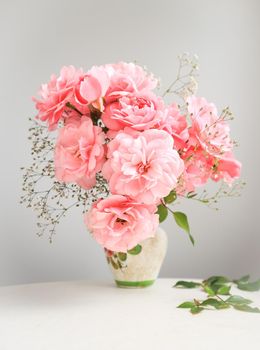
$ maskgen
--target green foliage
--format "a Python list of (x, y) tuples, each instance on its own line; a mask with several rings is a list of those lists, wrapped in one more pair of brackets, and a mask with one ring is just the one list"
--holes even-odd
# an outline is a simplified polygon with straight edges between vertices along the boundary
[(136, 255), (140, 254), (142, 250), (142, 246), (139, 244), (137, 245), (133, 248), (127, 251), (127, 253), (132, 255)]
[(256, 307), (252, 307), (246, 304), (242, 304), (240, 305), (234, 305), (234, 307), (236, 310), (248, 312), (255, 313), (260, 313), (260, 309)]
[(209, 298), (205, 300), (199, 305), (204, 306), (211, 306), (215, 308), (216, 309), (222, 309), (227, 308), (230, 306), (228, 305), (223, 301), (213, 298)]
[[(218, 310), (230, 308), (241, 311), (255, 313), (260, 313), (260, 309), (249, 305), (252, 301), (241, 296), (230, 294), (231, 288), (235, 283), (236, 287), (247, 291), (255, 291), (260, 289), (259, 282), (260, 284), (260, 280), (253, 282), (249, 282), (250, 275), (245, 276), (237, 280), (231, 280), (224, 276), (212, 276), (200, 283), (191, 281), (178, 281), (173, 287), (180, 288), (199, 288), (206, 293), (207, 293), (208, 297), (206, 299), (202, 300), (193, 299), (193, 301), (186, 301), (179, 305), (178, 308), (185, 308), (189, 309), (192, 314), (197, 314), (203, 311), (203, 310), (214, 309)], [(225, 299), (222, 298), (223, 295), (229, 295), (229, 297)]]
[(165, 198), (164, 196), (164, 201), (166, 204), (170, 204), (174, 202), (177, 198), (177, 195), (175, 191), (171, 191)]
[(260, 289), (260, 278), (259, 280), (252, 282), (238, 282), (237, 284), (237, 288), (241, 290), (248, 291), (259, 291)]
[(252, 303), (252, 301), (243, 297), (235, 295), (233, 295), (231, 296), (225, 301), (232, 305), (237, 305), (248, 304)]
[(191, 307), (195, 306), (194, 302), (191, 302), (187, 301), (189, 302), (185, 302), (179, 305), (178, 308), (193, 308)]
[(162, 204), (161, 204), (159, 205), (158, 205), (156, 214), (160, 215), (159, 216), (159, 221), (160, 223), (164, 221), (167, 218), (168, 214), (168, 210), (166, 206)]
[(122, 252), (120, 252), (118, 253), (118, 257), (122, 262), (123, 260), (123, 262), (127, 260), (127, 254)]
[(196, 282), (188, 281), (178, 281), (174, 286), (174, 287), (183, 288), (195, 288), (200, 286), (201, 284)]
[(115, 270), (118, 270), (119, 268), (119, 266), (117, 262), (111, 257), (110, 260), (111, 264)]
[(184, 230), (189, 236), (190, 240), (194, 246), (194, 239), (191, 234), (190, 231), (189, 223), (188, 222), (187, 215), (181, 212), (173, 212), (173, 214), (176, 224)]
[(237, 280), (233, 280), (233, 281), (235, 284), (244, 283), (248, 282), (250, 278), (250, 275), (247, 275), (243, 276)]
[(191, 313), (193, 314), (197, 314), (201, 312), (202, 310), (203, 312), (203, 308), (199, 306), (193, 306), (190, 310)]

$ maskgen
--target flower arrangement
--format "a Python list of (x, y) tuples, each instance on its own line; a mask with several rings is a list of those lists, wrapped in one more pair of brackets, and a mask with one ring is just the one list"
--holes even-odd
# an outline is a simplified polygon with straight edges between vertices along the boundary
[[(154, 235), (159, 224), (171, 212), (177, 224), (185, 230), (193, 242), (187, 217), (184, 213), (172, 209), (169, 205), (179, 198), (187, 198), (211, 205), (222, 196), (232, 196), (239, 193), (241, 183), (233, 181), (239, 177), (241, 165), (233, 155), (234, 142), (230, 136), (229, 121), (234, 117), (227, 107), (219, 114), (215, 105), (204, 98), (196, 96), (198, 67), (196, 57), (185, 54), (179, 57), (179, 70), (176, 79), (160, 97), (158, 90), (159, 81), (144, 68), (134, 63), (122, 62), (93, 67), (86, 72), (71, 66), (62, 67), (59, 77), (52, 75), (48, 83), (41, 86), (38, 98), (33, 98), (38, 112), (37, 117), (33, 119), (29, 138), (32, 143), (33, 164), (24, 170), (23, 195), (21, 201), (38, 211), (38, 226), (40, 235), (49, 230), (51, 240), (60, 219), (73, 207), (83, 206), (84, 218), (87, 227), (99, 244), (103, 246), (107, 252), (118, 252), (125, 253), (137, 250), (145, 239)], [(197, 189), (210, 180), (223, 183), (217, 193), (211, 196), (204, 190), (200, 195)], [(169, 94), (175, 97), (175, 101), (167, 105), (163, 98)]]

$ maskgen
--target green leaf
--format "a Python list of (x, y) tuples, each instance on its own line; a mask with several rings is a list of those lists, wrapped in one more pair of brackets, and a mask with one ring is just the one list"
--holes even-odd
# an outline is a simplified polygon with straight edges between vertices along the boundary
[(229, 295), (230, 293), (231, 286), (226, 285), (222, 285), (221, 287), (217, 289), (217, 294), (224, 295)]
[(230, 307), (222, 301), (212, 298), (209, 298), (207, 299), (201, 303), (201, 306), (211, 306), (215, 308), (216, 309), (222, 309)]
[(187, 193), (187, 198), (189, 198), (190, 199), (195, 197), (196, 195), (197, 197), (197, 193), (196, 193), (192, 191)]
[(260, 309), (256, 307), (252, 307), (246, 304), (239, 305), (239, 304), (237, 305), (233, 305), (233, 306), (236, 310), (255, 313), (260, 313)]
[(199, 306), (193, 306), (190, 310), (191, 313), (193, 314), (197, 314), (204, 310), (204, 308)]
[(186, 214), (185, 214), (181, 212), (173, 212), (173, 214), (176, 224), (180, 227), (185, 231), (187, 232), (192, 243), (194, 246), (194, 239), (190, 233), (190, 229), (188, 221)]
[(119, 252), (118, 254), (118, 258), (122, 261), (126, 261), (127, 258), (127, 254), (122, 252)]
[(167, 204), (169, 204), (173, 202), (177, 199), (177, 195), (175, 191), (173, 190), (165, 197), (164, 198), (164, 202)]
[(137, 245), (133, 248), (127, 251), (128, 253), (132, 255), (136, 255), (140, 254), (142, 250), (142, 246), (139, 244)]
[(214, 275), (203, 281), (203, 283), (211, 285), (216, 284), (221, 284), (219, 285), (224, 284), (230, 282), (231, 282), (230, 279), (224, 276), (220, 276)]
[(213, 296), (215, 295), (215, 291), (209, 286), (207, 285), (203, 285), (203, 289), (208, 295)]
[(259, 291), (260, 289), (260, 279), (254, 282), (243, 283), (239, 282), (237, 285), (237, 288), (241, 290), (250, 291)]
[(187, 301), (189, 302), (184, 302), (178, 306), (176, 307), (181, 308), (193, 308), (191, 307), (195, 306), (194, 302), (191, 302)]
[(110, 259), (111, 264), (115, 270), (118, 270), (119, 268), (118, 264), (111, 258)]
[(167, 217), (168, 215), (168, 211), (167, 207), (161, 204), (157, 207), (157, 212), (156, 212), (159, 216), (159, 221), (160, 223), (164, 221)]
[(236, 284), (241, 283), (245, 283), (249, 281), (250, 277), (250, 275), (247, 275), (243, 276), (240, 278), (236, 280), (234, 280), (232, 281)]
[(190, 281), (183, 281), (181, 280), (177, 282), (174, 286), (174, 287), (181, 288), (190, 288), (188, 289), (199, 287), (201, 286), (201, 284), (196, 282)]
[(248, 304), (252, 303), (252, 301), (243, 297), (235, 295), (230, 296), (228, 299), (227, 298), (225, 302), (226, 302), (232, 305), (241, 305)]

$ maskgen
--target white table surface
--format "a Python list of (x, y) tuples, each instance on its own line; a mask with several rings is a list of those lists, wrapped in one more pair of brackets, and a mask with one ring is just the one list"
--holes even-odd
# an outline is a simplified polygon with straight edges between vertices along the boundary
[[(111, 283), (102, 283), (82, 281), (60, 282), (0, 287), (0, 350), (93, 350), (117, 350), (152, 349), (165, 350), (172, 349), (176, 350), (197, 349), (204, 350), (260, 349), (260, 314), (252, 314), (233, 310), (205, 311), (198, 315), (191, 315), (187, 309), (176, 309), (178, 304), (194, 297), (204, 297), (204, 293), (194, 289), (188, 290), (173, 289), (174, 279), (159, 279), (155, 285), (145, 289), (118, 289)], [(260, 307), (260, 293), (237, 291), (235, 293), (254, 300), (256, 306)]]

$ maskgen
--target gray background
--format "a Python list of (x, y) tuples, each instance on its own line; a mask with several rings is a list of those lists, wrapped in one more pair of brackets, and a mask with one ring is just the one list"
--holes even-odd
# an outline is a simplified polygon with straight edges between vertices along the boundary
[(134, 60), (146, 65), (156, 76), (160, 77), (165, 88), (175, 76), (177, 67), (176, 55), (186, 51), (198, 54), (200, 61), (200, 77), (199, 94), (216, 103), (219, 109), (229, 104), (237, 117), (232, 124), (232, 136), (241, 143), (235, 153), (243, 164), (242, 178), (248, 182), (241, 198), (222, 201), (220, 213), (191, 201), (182, 205), (182, 210), (187, 212), (197, 247), (192, 247), (185, 234), (179, 231), (170, 218), (163, 225), (169, 236), (169, 251), (160, 276), (174, 277), (202, 277), (217, 273), (227, 274), (235, 277), (248, 272), (257, 277), (260, 263), (259, 208), (259, 118), (260, 38), (259, 1), (220, 0), (216, 1), (203, 0), (135, 1), (90, 1), (27, 0), (21, 1), (1, 1), (0, 29), (1, 43), (1, 140), (1, 191), (0, 284), (8, 284), (71, 279), (109, 279), (110, 275), (101, 249), (86, 231), (80, 212), (76, 210), (62, 222), (52, 245), (44, 238), (36, 237), (35, 217), (34, 213), (18, 204), (21, 182), (19, 167), (30, 162), (30, 149), (26, 138), (28, 125), (27, 117), (36, 114), (30, 98), (37, 91), (40, 83), (47, 81), (52, 72), (58, 72), (63, 64), (73, 64), (78, 67), (82, 66), (86, 69), (92, 65), (123, 60), (129, 61)]

